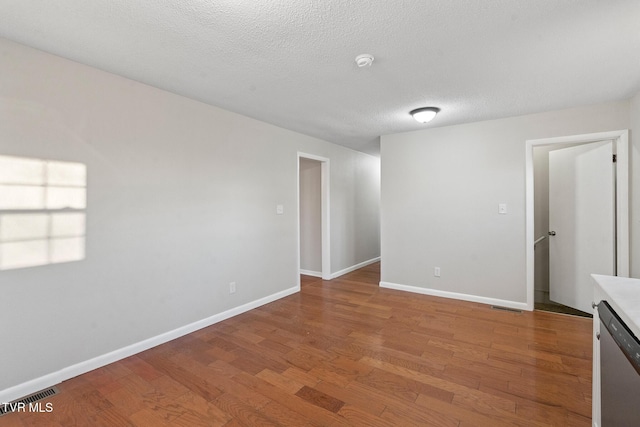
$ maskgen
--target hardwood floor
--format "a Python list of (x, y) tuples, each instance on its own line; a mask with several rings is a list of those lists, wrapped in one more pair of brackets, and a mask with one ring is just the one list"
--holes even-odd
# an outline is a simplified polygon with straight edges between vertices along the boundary
[(55, 410), (51, 413), (10, 413), (0, 418), (0, 426), (257, 426), (503, 426), (587, 426), (591, 424), (591, 320), (543, 312), (511, 313), (479, 304), (444, 299), (379, 288), (379, 263), (330, 281), (304, 276), (301, 292), (60, 384), (60, 394), (49, 399)]

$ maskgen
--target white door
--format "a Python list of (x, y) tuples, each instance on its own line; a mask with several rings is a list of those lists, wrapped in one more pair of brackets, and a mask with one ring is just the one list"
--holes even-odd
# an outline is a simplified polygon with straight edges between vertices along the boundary
[(549, 152), (549, 218), (550, 232), (555, 235), (549, 235), (550, 261), (550, 300), (590, 313), (593, 293), (591, 273), (613, 275), (615, 262), (615, 218), (614, 165), (612, 161), (613, 141), (601, 141), (557, 150)]

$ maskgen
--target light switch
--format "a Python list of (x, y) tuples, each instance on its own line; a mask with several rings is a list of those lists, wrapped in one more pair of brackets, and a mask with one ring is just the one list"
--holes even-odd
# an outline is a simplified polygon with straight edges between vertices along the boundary
[(499, 214), (507, 214), (507, 205), (505, 204), (499, 204)]
[(276, 207), (276, 214), (278, 215), (282, 215), (284, 212), (284, 206), (280, 204), (279, 203)]

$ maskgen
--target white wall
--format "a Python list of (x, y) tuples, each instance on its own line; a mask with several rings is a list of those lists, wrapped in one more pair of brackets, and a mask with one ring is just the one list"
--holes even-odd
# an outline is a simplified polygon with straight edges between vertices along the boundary
[[(629, 101), (622, 101), (592, 106), (385, 136), (381, 140), (382, 182), (381, 224), (382, 252), (382, 281), (385, 286), (406, 287), (419, 292), (442, 294), (480, 301), (523, 307), (526, 299), (525, 254), (525, 140), (629, 128)], [(498, 215), (498, 203), (508, 204), (508, 215)], [(436, 266), (441, 268), (441, 278), (434, 277), (433, 271)]]
[[(86, 163), (88, 174), (86, 257), (83, 261), (37, 267), (0, 271), (3, 337), (0, 365), (4, 367), (0, 380), (0, 401), (10, 396), (2, 390), (74, 365), (255, 301), (295, 291), (299, 278), (297, 268), (297, 151), (328, 157), (332, 164), (331, 188), (332, 258), (334, 272), (379, 255), (378, 164), (376, 158), (210, 106), (0, 39), (0, 154)], [(237, 293), (229, 295), (230, 281), (237, 282)], [(284, 204), (284, 215), (276, 215), (276, 204)]]
[[(378, 259), (380, 254), (380, 159), (352, 151), (345, 154), (349, 161), (340, 163), (331, 162), (331, 202), (330, 206), (331, 218), (330, 232), (332, 242), (339, 241), (343, 243), (337, 247), (332, 245), (331, 252), (331, 269), (334, 274), (347, 270), (353, 265)], [(379, 232), (373, 233), (374, 228)], [(339, 222), (333, 218), (340, 218)]]
[(321, 221), (322, 217), (321, 212), (321, 163), (318, 161), (302, 158), (300, 158), (300, 165), (300, 268), (316, 275), (321, 275), (322, 271), (322, 244)]

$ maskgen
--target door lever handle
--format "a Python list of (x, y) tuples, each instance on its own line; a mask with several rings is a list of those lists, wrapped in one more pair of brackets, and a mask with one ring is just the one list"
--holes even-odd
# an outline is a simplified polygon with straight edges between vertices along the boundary
[(548, 234), (550, 236), (556, 236), (556, 232), (554, 231), (549, 231)]

